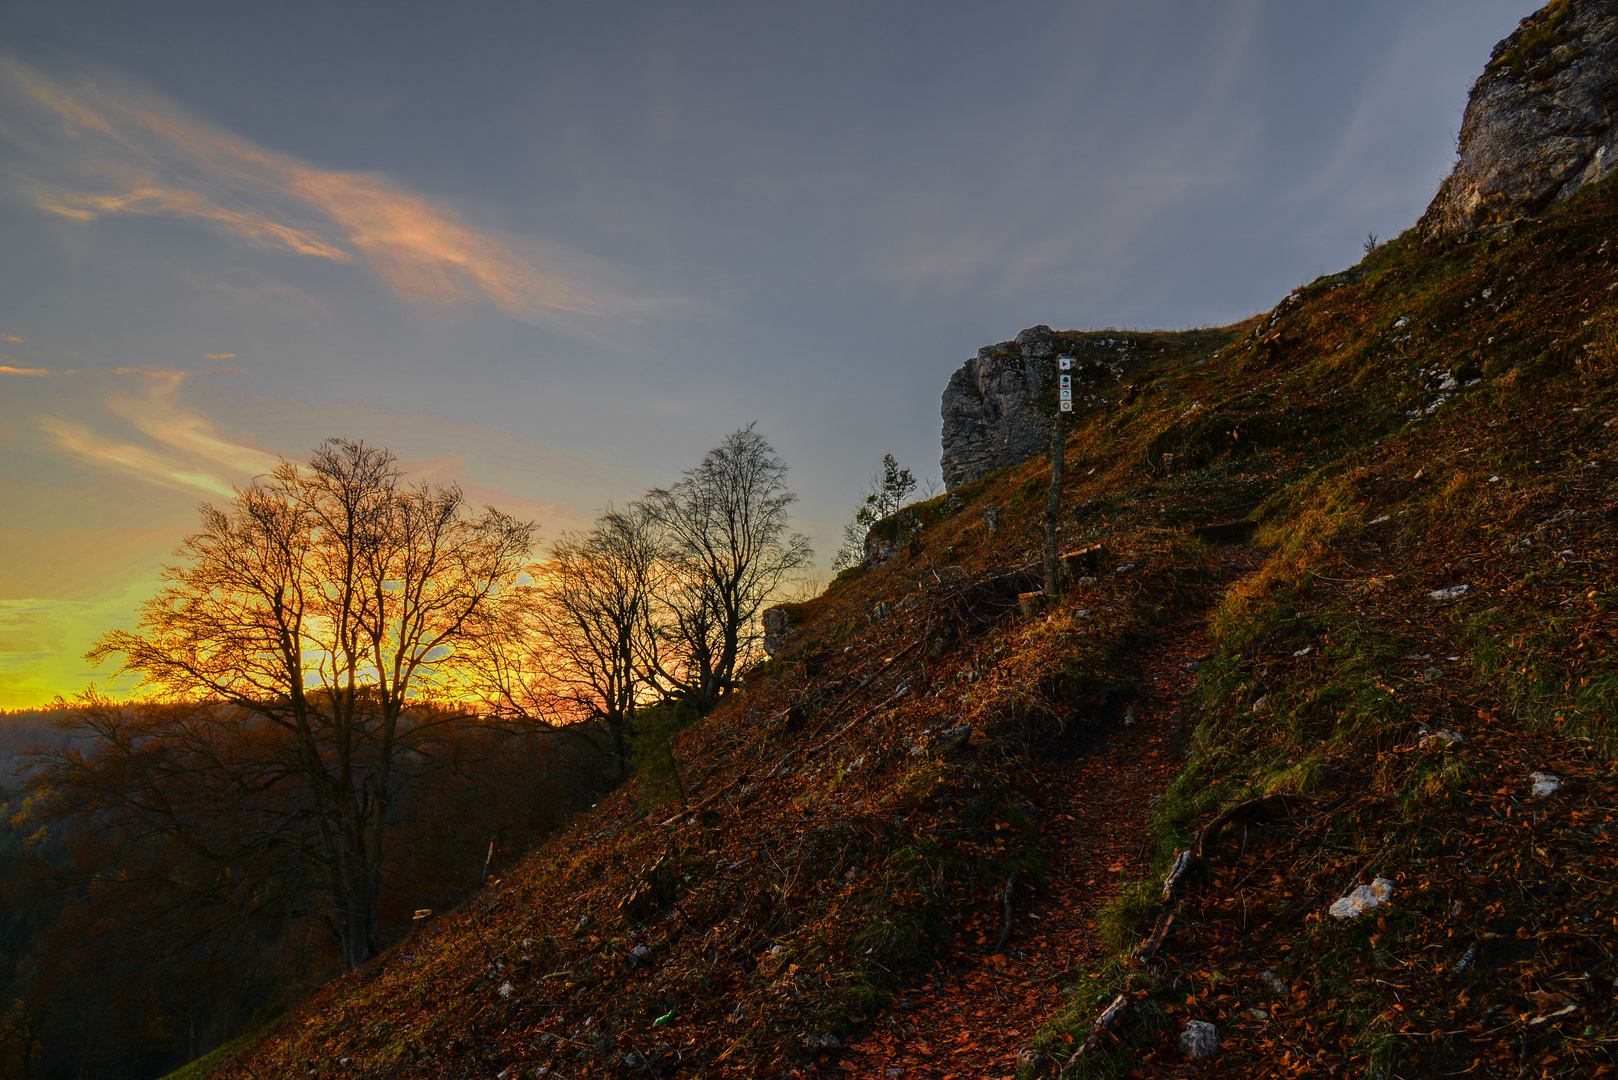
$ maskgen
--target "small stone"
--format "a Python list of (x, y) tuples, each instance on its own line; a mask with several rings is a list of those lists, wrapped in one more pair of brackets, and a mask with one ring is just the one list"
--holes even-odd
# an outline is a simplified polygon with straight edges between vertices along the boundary
[(1446, 749), (1464, 742), (1464, 738), (1460, 733), (1446, 729), (1440, 729), (1423, 736), (1419, 743), (1419, 747), (1423, 749)]
[(1188, 1021), (1179, 1038), (1179, 1046), (1182, 1053), (1191, 1060), (1202, 1060), (1217, 1054), (1219, 1047), (1219, 1032), (1215, 1025), (1204, 1021), (1192, 1020)]
[(933, 753), (941, 755), (951, 753), (958, 750), (967, 745), (973, 733), (972, 725), (959, 725), (945, 730), (932, 738), (928, 744), (927, 749)]
[(1250, 710), (1252, 715), (1257, 716), (1262, 716), (1267, 715), (1273, 710), (1266, 694), (1255, 701)]
[(1286, 996), (1289, 992), (1289, 987), (1270, 968), (1258, 973), (1258, 980), (1269, 992), (1277, 996)]
[(1133, 706), (1127, 706), (1122, 721), (1125, 726), (1132, 726), (1139, 722)]
[(632, 950), (633, 955), (638, 958), (644, 958), (650, 955), (651, 950), (646, 945), (636, 945)]
[(820, 1053), (841, 1049), (843, 1044), (836, 1035), (828, 1033), (820, 1033), (806, 1036), (804, 1043), (807, 1050), (811, 1053)]
[(1389, 901), (1393, 892), (1394, 884), (1390, 879), (1377, 878), (1369, 885), (1359, 885), (1349, 895), (1334, 902), (1330, 907), (1328, 913), (1335, 918), (1347, 920), (1352, 919)]
[(1293, 652), (1293, 658), (1301, 658), (1309, 655), (1312, 651), (1312, 646), (1306, 646)]
[(983, 518), (986, 530), (989, 536), (994, 536), (998, 531), (1000, 524), (999, 512), (997, 507), (993, 505), (985, 506)]
[(1270, 1017), (1268, 1011), (1260, 1007), (1254, 1007), (1247, 1010), (1247, 1015), (1252, 1019), (1262, 1022), (1268, 1021)]
[(1428, 595), (1430, 599), (1439, 602), (1447, 602), (1457, 600), (1466, 594), (1470, 588), (1466, 583), (1430, 591)]
[(1017, 1054), (1015, 1064), (1015, 1075), (1018, 1080), (1034, 1080), (1045, 1072), (1050, 1062), (1046, 1055), (1039, 1051), (1032, 1048), (1023, 1048)]
[(1563, 785), (1561, 778), (1547, 772), (1535, 771), (1529, 776), (1533, 784), (1530, 793), (1531, 797), (1538, 798), (1547, 798), (1557, 793)]
[(509, 998), (515, 989), (512, 983), (506, 981), (498, 989), (499, 995), (503, 998)]

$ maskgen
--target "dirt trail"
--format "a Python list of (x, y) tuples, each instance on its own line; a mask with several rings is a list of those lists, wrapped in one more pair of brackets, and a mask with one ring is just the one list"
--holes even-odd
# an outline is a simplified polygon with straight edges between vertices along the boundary
[[(900, 995), (868, 1033), (850, 1040), (836, 1067), (845, 1075), (893, 1080), (1012, 1077), (1016, 1055), (1048, 1018), (1067, 1004), (1061, 990), (1106, 955), (1092, 928), (1097, 911), (1114, 895), (1120, 881), (1140, 879), (1149, 841), (1148, 828), (1157, 800), (1182, 763), (1185, 747), (1184, 719), (1195, 682), (1194, 663), (1211, 652), (1204, 614), (1169, 627), (1135, 659), (1136, 678), (1146, 700), (1134, 703), (1135, 724), (1111, 724), (1086, 742), (1032, 763), (1029, 787), (1041, 816), (1043, 842), (1050, 859), (1042, 882), (1017, 888), (1013, 932), (1003, 952), (993, 951), (1003, 921), (1000, 904), (987, 902), (966, 924), (931, 980)], [(1230, 552), (1232, 572), (1252, 569), (1244, 551)]]

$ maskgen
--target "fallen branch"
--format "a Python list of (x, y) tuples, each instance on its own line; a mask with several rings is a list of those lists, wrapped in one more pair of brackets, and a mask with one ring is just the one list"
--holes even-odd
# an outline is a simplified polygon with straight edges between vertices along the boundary
[(1174, 912), (1172, 907), (1165, 907), (1159, 916), (1153, 931), (1137, 948), (1132, 954), (1134, 958), (1143, 960), (1149, 958), (1159, 949), (1166, 939), (1174, 920)]
[(1091, 1034), (1070, 1059), (1062, 1071), (1062, 1075), (1069, 1073), (1081, 1059), (1096, 1049), (1104, 1037), (1112, 1033), (1122, 1022), (1127, 1012), (1130, 999), (1127, 993), (1120, 993), (1099, 1016), (1092, 1028)]
[(1241, 802), (1225, 810), (1201, 830), (1188, 848), (1178, 852), (1163, 885), (1162, 898), (1165, 902), (1170, 901), (1183, 885), (1189, 874), (1205, 856), (1205, 852), (1226, 825), (1264, 806), (1281, 799), (1282, 795), (1270, 794)]
[(1018, 871), (1013, 869), (1008, 876), (1002, 894), (1003, 916), (1002, 927), (994, 948), (994, 952), (998, 953), (1003, 950), (1011, 935), (1013, 926), (1013, 905)]

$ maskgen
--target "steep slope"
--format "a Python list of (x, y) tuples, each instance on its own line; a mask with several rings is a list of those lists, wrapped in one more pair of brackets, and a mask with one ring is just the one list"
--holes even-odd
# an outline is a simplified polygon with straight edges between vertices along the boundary
[[(1618, 574), (1618, 189), (1601, 178), (1505, 232), (1418, 228), (1207, 344), (1100, 389), (1075, 418), (1066, 449), (1064, 546), (1102, 545), (1086, 574), (1046, 611), (1018, 609), (1034, 582), (1048, 468), (1037, 461), (999, 469), (912, 510), (920, 530), (889, 565), (841, 576), (821, 598), (794, 609), (782, 650), (717, 711), (676, 739), (691, 806), (646, 777), (634, 780), (467, 903), (298, 1009), (216, 1076), (903, 1076), (1009, 1076), (1017, 1065), (1081, 1075), (1599, 1076), (1614, 1072), (1618, 706)], [(1332, 904), (1378, 878), (1392, 884), (1387, 903), (1352, 920), (1330, 915)], [(1190, 1020), (1215, 1026), (1219, 1052), (1193, 1064), (1180, 1046)], [(1245, 545), (1242, 528), (1194, 530), (1251, 514)]]

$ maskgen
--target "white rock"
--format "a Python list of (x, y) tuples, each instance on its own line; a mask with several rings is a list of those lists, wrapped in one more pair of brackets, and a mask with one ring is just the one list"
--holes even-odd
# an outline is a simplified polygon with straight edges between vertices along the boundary
[(509, 998), (514, 991), (514, 986), (509, 982), (505, 982), (499, 987), (498, 992), (502, 998)]
[(1428, 594), (1430, 599), (1441, 602), (1457, 600), (1469, 591), (1470, 586), (1466, 584), (1461, 584), (1432, 591)]
[(1394, 884), (1390, 879), (1377, 878), (1369, 885), (1362, 885), (1355, 888), (1349, 895), (1334, 902), (1329, 909), (1329, 915), (1339, 919), (1352, 919), (1389, 901), (1393, 892)]
[(1266, 694), (1254, 702), (1250, 710), (1252, 715), (1257, 716), (1268, 715), (1271, 711), (1271, 705)]
[(1219, 1035), (1217, 1026), (1204, 1021), (1190, 1020), (1179, 1037), (1179, 1047), (1185, 1056), (1194, 1060), (1200, 1060), (1214, 1055), (1219, 1050)]
[(1533, 786), (1530, 793), (1531, 797), (1538, 798), (1548, 798), (1560, 790), (1563, 785), (1562, 780), (1553, 774), (1539, 771), (1534, 771), (1530, 776)]
[(1278, 996), (1284, 996), (1289, 993), (1289, 987), (1276, 974), (1273, 970), (1267, 969), (1258, 974), (1258, 981), (1271, 993)]

